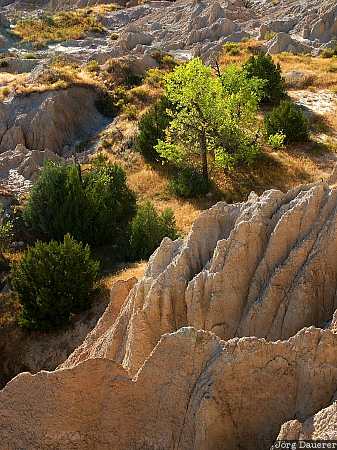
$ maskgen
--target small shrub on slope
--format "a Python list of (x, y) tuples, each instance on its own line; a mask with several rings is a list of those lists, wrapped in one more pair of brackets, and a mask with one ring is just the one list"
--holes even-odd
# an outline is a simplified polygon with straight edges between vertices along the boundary
[(98, 274), (98, 263), (91, 258), (89, 247), (75, 241), (67, 234), (61, 244), (55, 241), (48, 243), (39, 242), (27, 251), (20, 262), (12, 268), (12, 286), (17, 291), (22, 307), (21, 317), (20, 321), (21, 325), (29, 328), (45, 330), (61, 326), (69, 322), (72, 313), (76, 313), (86, 309), (90, 303), (90, 294)]
[(265, 81), (263, 92), (262, 102), (279, 103), (282, 98), (284, 98), (286, 93), (282, 77), (280, 65), (274, 63), (270, 55), (259, 54), (255, 56), (250, 57), (243, 67), (245, 73), (248, 78), (257, 78)]
[(193, 198), (198, 197), (204, 195), (209, 191), (211, 183), (207, 180), (198, 172), (192, 168), (187, 167), (181, 169), (178, 174), (171, 179), (169, 183), (169, 189), (172, 193), (178, 197), (185, 198)]
[(144, 157), (148, 162), (155, 162), (160, 160), (160, 156), (155, 148), (159, 140), (164, 139), (164, 132), (170, 122), (170, 117), (168, 114), (167, 109), (171, 106), (166, 97), (162, 97), (148, 112), (143, 115), (139, 123), (139, 133), (136, 144), (137, 149)]
[(282, 101), (279, 106), (275, 107), (271, 112), (266, 115), (265, 120), (265, 129), (268, 137), (281, 133), (284, 135), (284, 142), (288, 143), (306, 141), (309, 135), (308, 121), (300, 107), (297, 106), (290, 101)]
[(168, 237), (175, 240), (178, 236), (174, 215), (171, 209), (165, 209), (162, 213), (158, 213), (150, 201), (145, 203), (145, 204), (139, 207), (138, 211), (131, 224), (131, 233), (130, 244), (132, 256), (135, 260), (147, 259), (154, 252), (161, 242), (164, 237)]

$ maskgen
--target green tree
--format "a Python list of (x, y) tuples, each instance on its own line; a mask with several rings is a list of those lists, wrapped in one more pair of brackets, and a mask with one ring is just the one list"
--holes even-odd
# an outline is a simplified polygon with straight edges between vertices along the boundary
[[(97, 245), (112, 243), (122, 250), (128, 237), (128, 226), (132, 218), (136, 212), (136, 197), (133, 191), (131, 191), (127, 185), (127, 179), (124, 170), (116, 164), (107, 163), (99, 158), (93, 161), (92, 169), (83, 175), (83, 180), (87, 204), (87, 212), (84, 227), (85, 235), (91, 237), (89, 243)], [(86, 241), (85, 236), (81, 239)]]
[(37, 181), (32, 188), (31, 193), (23, 214), (25, 221), (38, 233), (49, 238), (58, 240), (62, 240), (65, 234), (69, 233), (81, 241), (82, 237), (83, 218), (87, 213), (87, 205), (80, 172), (76, 165), (59, 164), (47, 161)]
[(33, 329), (47, 329), (61, 326), (69, 322), (72, 313), (76, 313), (86, 309), (90, 304), (90, 295), (97, 277), (99, 267), (98, 263), (91, 258), (89, 247), (77, 242), (67, 234), (61, 244), (55, 241), (47, 243), (39, 242), (33, 247), (29, 248), (20, 262), (13, 266), (11, 275), (12, 285), (18, 294), (22, 309), (20, 325)]
[(141, 118), (139, 122), (139, 132), (136, 143), (137, 150), (143, 155), (145, 159), (151, 162), (157, 162), (161, 159), (155, 147), (159, 140), (164, 139), (164, 131), (169, 125), (170, 121), (170, 117), (167, 111), (172, 106), (164, 95), (160, 100), (153, 105)]
[(127, 238), (128, 225), (136, 211), (136, 201), (135, 194), (127, 187), (125, 171), (117, 165), (112, 164), (101, 158), (93, 162), (91, 169), (82, 174), (80, 167), (74, 164), (58, 164), (50, 162), (46, 164), (33, 188), (24, 212), (24, 217), (26, 221), (36, 232), (49, 239), (54, 239), (61, 241), (66, 233), (70, 233), (77, 240), (96, 245), (109, 243), (123, 248), (122, 240)]
[(146, 202), (144, 205), (140, 206), (131, 224), (130, 246), (132, 255), (135, 260), (147, 259), (156, 249), (160, 244), (164, 237), (168, 237), (175, 240), (178, 236), (173, 212), (170, 208), (165, 209), (162, 213), (158, 213), (151, 202)]
[[(166, 131), (165, 139), (159, 141), (156, 147), (157, 151), (165, 158), (179, 164), (186, 163), (186, 159), (193, 158), (193, 155), (198, 154), (201, 160), (202, 172), (205, 179), (209, 179), (208, 162), (208, 154), (214, 155), (216, 162), (222, 165), (229, 166), (239, 159), (249, 156), (250, 147), (256, 150), (249, 126), (253, 123), (263, 82), (255, 78), (249, 80), (244, 77), (240, 69), (234, 66), (229, 67), (221, 77), (213, 76), (212, 69), (204, 65), (201, 60), (196, 58), (185, 64), (178, 67), (166, 77), (165, 86), (165, 94), (174, 107), (170, 114), (172, 119)], [(235, 77), (239, 80), (235, 84)]]
[(273, 103), (279, 103), (281, 99), (285, 97), (286, 93), (280, 65), (274, 63), (272, 57), (261, 53), (261, 54), (255, 56), (251, 56), (244, 65), (243, 68), (245, 75), (248, 79), (257, 78), (265, 81), (264, 82), (262, 101)]

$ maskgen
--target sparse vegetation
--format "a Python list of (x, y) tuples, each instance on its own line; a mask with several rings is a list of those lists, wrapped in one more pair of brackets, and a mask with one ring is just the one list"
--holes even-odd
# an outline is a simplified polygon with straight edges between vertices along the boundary
[(268, 138), (268, 144), (274, 149), (279, 149), (283, 147), (285, 142), (286, 137), (283, 131), (270, 135)]
[(334, 47), (330, 48), (326, 48), (322, 51), (321, 56), (324, 58), (331, 58), (337, 56), (337, 43)]
[(54, 15), (43, 15), (38, 18), (30, 18), (19, 20), (12, 31), (25, 42), (33, 42), (39, 44), (43, 44), (54, 41), (62, 41), (72, 39), (82, 39), (87, 33), (92, 32), (100, 33), (104, 32), (104, 28), (97, 19), (97, 15), (93, 13), (93, 10), (87, 9), (68, 11), (61, 12)]
[(10, 244), (13, 239), (13, 223), (9, 220), (3, 220), (3, 221), (0, 226), (0, 257), (4, 255), (2, 254), (7, 250), (8, 250)]
[(258, 54), (258, 55), (250, 57), (243, 67), (245, 73), (248, 78), (257, 78), (265, 81), (263, 93), (262, 101), (274, 103), (278, 103), (281, 99), (285, 97), (285, 90), (281, 72), (281, 68), (279, 64), (275, 64), (271, 56), (270, 55)]

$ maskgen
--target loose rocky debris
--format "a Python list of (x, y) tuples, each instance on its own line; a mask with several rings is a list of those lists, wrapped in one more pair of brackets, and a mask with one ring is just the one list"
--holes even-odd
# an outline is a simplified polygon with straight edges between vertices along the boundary
[(327, 90), (317, 91), (319, 92), (314, 92), (303, 90), (292, 90), (290, 93), (291, 98), (295, 101), (295, 103), (303, 107), (307, 111), (312, 114), (324, 115), (327, 114), (336, 112), (337, 98), (337, 94)]
[[(203, 57), (207, 61), (212, 60), (226, 42), (236, 42), (252, 37), (266, 40), (265, 49), (270, 53), (289, 51), (296, 53), (318, 53), (325, 48), (334, 46), (336, 38), (336, 25), (337, 3), (330, 0), (292, 0), (279, 0), (275, 6), (270, 0), (256, 0), (250, 4), (241, 0), (222, 0), (213, 2), (209, 0), (179, 0), (175, 2), (165, 1), (154, 1), (110, 12), (102, 13), (100, 19), (108, 34), (100, 36), (90, 35), (83, 39), (66, 43), (52, 44), (45, 50), (39, 52), (39, 56), (51, 56), (57, 54), (66, 54), (80, 61), (95, 59), (102, 63), (108, 59), (131, 54), (138, 57), (148, 55), (157, 50)], [(71, 3), (58, 0), (49, 5), (56, 9), (83, 6), (99, 3), (99, 2), (80, 1)], [(21, 46), (3, 33), (3, 41), (1, 45), (5, 48), (15, 47), (19, 50)], [(8, 13), (18, 2), (7, 1), (4, 10)], [(42, 7), (49, 6), (47, 2), (40, 2)], [(8, 25), (4, 16), (3, 30)]]
[(40, 170), (46, 161), (59, 161), (63, 159), (55, 153), (48, 150), (43, 151), (29, 150), (22, 144), (18, 144), (14, 151), (9, 150), (0, 154), (0, 183), (8, 187), (12, 191), (20, 194), (24, 193), (31, 188), (33, 182), (37, 177)]
[[(93, 331), (58, 370), (50, 373), (20, 374), (0, 392), (0, 438), (7, 449), (38, 448), (90, 449), (96, 446), (101, 449), (130, 449), (145, 444), (150, 448), (189, 450), (231, 449), (267, 450), (279, 434), (282, 424), (296, 418), (298, 423), (282, 427), (281, 436), (300, 433), (302, 423), (323, 408), (329, 407), (336, 392), (337, 374), (337, 339), (333, 317), (337, 304), (337, 190), (324, 183), (317, 183), (287, 192), (272, 190), (259, 196), (252, 193), (247, 202), (231, 205), (221, 202), (199, 216), (186, 239), (174, 241), (166, 239), (150, 259), (144, 278), (122, 295), (116, 291), (109, 306)], [(327, 414), (323, 411), (320, 415), (328, 430)], [(112, 312), (114, 305), (120, 305), (119, 316)], [(322, 427), (317, 426), (318, 435), (326, 436)], [(51, 420), (46, 415), (46, 411), (52, 411)], [(330, 406), (329, 413), (334, 416), (334, 409)]]

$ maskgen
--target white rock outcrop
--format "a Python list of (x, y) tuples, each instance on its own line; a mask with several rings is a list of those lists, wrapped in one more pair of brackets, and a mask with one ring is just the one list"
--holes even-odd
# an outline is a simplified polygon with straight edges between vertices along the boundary
[(82, 140), (98, 130), (104, 123), (104, 118), (97, 110), (95, 104), (98, 95), (91, 89), (83, 87), (73, 87), (66, 89), (38, 92), (27, 95), (17, 95), (0, 104), (0, 152), (12, 151), (20, 144), (31, 150), (38, 150), (43, 151), (47, 149), (54, 153), (62, 154), (65, 147), (73, 144), (78, 140)]

